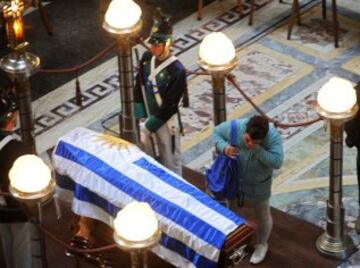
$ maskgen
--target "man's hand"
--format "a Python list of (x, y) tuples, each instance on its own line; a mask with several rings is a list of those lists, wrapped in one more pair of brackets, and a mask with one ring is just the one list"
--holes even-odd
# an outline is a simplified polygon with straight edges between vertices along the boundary
[(236, 159), (236, 155), (238, 155), (240, 151), (239, 148), (229, 145), (227, 145), (224, 150), (224, 154), (228, 157), (234, 159)]
[(245, 133), (243, 137), (244, 143), (248, 150), (252, 150), (258, 147), (261, 141), (260, 140), (256, 140), (250, 139), (252, 138), (248, 135), (250, 134)]

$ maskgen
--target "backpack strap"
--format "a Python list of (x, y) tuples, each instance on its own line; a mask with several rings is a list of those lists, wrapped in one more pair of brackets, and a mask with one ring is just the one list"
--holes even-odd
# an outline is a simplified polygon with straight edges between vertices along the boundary
[(230, 138), (230, 143), (233, 147), (236, 143), (236, 126), (237, 128), (236, 120), (232, 120), (231, 123)]

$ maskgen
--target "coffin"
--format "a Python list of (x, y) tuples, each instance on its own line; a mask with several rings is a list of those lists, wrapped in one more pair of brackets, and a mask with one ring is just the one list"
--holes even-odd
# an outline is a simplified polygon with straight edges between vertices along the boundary
[(52, 159), (57, 176), (57, 188), (56, 195), (61, 199), (72, 203), (72, 209), (75, 214), (99, 220), (111, 227), (117, 212), (128, 203), (135, 200), (149, 203), (158, 217), (162, 235), (159, 243), (151, 249), (152, 252), (171, 264), (178, 267), (227, 267), (242, 260), (246, 254), (245, 249), (250, 240), (253, 230), (245, 220), (224, 207), (184, 179), (164, 167), (134, 145), (118, 138), (94, 132), (84, 128), (77, 128), (60, 138), (54, 150)]

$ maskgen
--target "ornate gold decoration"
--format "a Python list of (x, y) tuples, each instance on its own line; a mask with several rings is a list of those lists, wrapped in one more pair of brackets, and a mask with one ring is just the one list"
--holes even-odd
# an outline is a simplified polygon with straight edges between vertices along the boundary
[(3, 16), (5, 24), (5, 28), (7, 37), (8, 45), (11, 49), (18, 49), (22, 48), (26, 44), (24, 36), (23, 22), (22, 17), (22, 13), (24, 9), (24, 2), (17, 0), (13, 0), (11, 1), (3, 1), (2, 6)]
[(96, 135), (96, 141), (100, 142), (103, 145), (105, 145), (109, 147), (109, 148), (116, 147), (119, 149), (127, 149), (130, 147), (134, 146), (135, 145), (127, 141), (117, 137), (105, 134), (98, 134), (100, 135)]

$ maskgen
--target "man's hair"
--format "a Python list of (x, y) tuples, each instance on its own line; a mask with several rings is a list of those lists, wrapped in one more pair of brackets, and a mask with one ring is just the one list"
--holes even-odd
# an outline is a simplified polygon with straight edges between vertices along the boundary
[(265, 138), (268, 132), (269, 128), (269, 122), (267, 118), (260, 116), (256, 116), (258, 115), (251, 117), (246, 126), (246, 133), (254, 140), (261, 140)]

